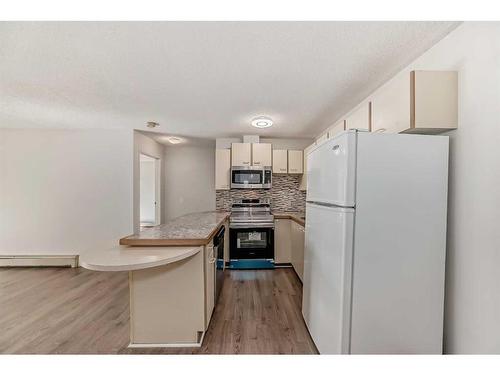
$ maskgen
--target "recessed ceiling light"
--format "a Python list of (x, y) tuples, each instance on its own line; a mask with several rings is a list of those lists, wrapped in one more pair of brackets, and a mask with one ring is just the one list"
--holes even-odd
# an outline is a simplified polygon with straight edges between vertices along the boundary
[(172, 144), (178, 144), (183, 142), (183, 139), (178, 137), (167, 137), (167, 141), (171, 143)]
[(159, 126), (159, 123), (150, 121), (151, 122), (147, 122), (147, 127), (150, 128), (154, 128)]
[(271, 118), (263, 116), (259, 116), (261, 117), (254, 118), (251, 123), (251, 125), (257, 128), (267, 128), (272, 126), (273, 124), (273, 122)]

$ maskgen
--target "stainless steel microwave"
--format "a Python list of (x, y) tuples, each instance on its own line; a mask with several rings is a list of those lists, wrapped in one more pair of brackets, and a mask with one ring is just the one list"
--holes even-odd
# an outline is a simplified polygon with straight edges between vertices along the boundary
[(236, 189), (270, 189), (272, 181), (272, 167), (252, 166), (240, 167), (231, 167), (231, 188)]

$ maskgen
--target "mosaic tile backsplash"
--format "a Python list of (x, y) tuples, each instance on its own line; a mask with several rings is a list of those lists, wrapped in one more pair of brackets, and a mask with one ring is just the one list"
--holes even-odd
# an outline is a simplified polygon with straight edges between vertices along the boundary
[(299, 189), (301, 175), (287, 175), (273, 174), (272, 188), (267, 190), (250, 190), (242, 189), (220, 190), (216, 190), (216, 210), (230, 211), (233, 200), (245, 198), (270, 198), (272, 211), (285, 211), (301, 212), (305, 211), (305, 206), (306, 192)]

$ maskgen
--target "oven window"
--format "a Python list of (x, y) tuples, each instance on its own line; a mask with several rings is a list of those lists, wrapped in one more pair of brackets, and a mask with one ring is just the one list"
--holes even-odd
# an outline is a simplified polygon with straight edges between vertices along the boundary
[(244, 232), (238, 232), (236, 239), (236, 245), (238, 249), (265, 249), (267, 246), (267, 241), (268, 231), (246, 231)]
[(232, 177), (232, 181), (233, 183), (242, 184), (262, 184), (262, 173), (263, 172), (247, 170), (249, 171), (234, 171)]

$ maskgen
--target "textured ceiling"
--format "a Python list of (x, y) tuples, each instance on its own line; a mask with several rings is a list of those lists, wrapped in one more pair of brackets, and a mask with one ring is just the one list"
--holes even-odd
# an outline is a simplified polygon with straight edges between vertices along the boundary
[[(73, 128), (122, 127), (146, 130), (145, 121), (157, 121), (162, 125), (154, 131), (185, 136), (210, 138), (250, 134), (259, 134), (266, 137), (312, 137), (337, 119), (381, 84), (457, 26), (454, 22), (89, 22), (0, 22), (0, 127)], [(258, 115), (267, 115), (274, 119), (276, 125), (269, 129), (257, 130), (249, 126), (251, 118)]]

